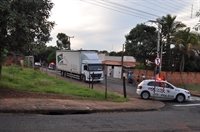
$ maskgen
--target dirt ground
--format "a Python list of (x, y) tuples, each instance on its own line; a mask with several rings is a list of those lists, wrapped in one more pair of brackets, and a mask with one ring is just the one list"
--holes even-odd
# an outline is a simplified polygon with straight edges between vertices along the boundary
[(49, 93), (32, 92), (28, 91), (20, 90), (15, 89), (7, 88), (0, 87), (0, 99), (7, 98), (42, 98), (46, 99), (44, 98), (49, 99), (72, 99), (76, 98), (76, 97), (68, 95), (57, 94)]

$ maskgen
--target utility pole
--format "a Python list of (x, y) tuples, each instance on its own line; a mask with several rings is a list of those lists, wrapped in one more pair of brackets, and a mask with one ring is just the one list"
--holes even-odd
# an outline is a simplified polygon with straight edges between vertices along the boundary
[[(160, 49), (160, 28), (161, 30), (160, 25), (161, 22), (157, 21), (149, 20), (149, 22), (157, 23), (158, 27), (158, 34), (157, 47), (157, 57), (161, 59), (160, 65), (158, 66), (159, 70), (158, 68), (159, 71), (157, 75), (158, 78), (160, 75), (162, 63), (162, 54), (163, 48), (162, 50), (163, 46), (162, 45)], [(156, 69), (157, 71), (157, 67), (156, 65)], [(161, 52), (160, 50), (161, 48)], [(159, 53), (160, 53), (160, 54), (159, 55)]]
[(123, 64), (124, 52), (124, 43), (122, 49), (122, 53), (121, 66), (122, 67), (121, 74), (121, 78), (123, 78)]

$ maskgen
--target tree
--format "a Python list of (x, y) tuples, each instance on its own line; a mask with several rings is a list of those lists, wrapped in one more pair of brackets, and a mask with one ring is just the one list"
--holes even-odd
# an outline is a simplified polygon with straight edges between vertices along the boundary
[(197, 52), (198, 46), (198, 35), (194, 33), (192, 33), (190, 32), (190, 28), (186, 28), (185, 30), (181, 30), (178, 32), (177, 32), (175, 37), (176, 41), (176, 45), (179, 50), (180, 50), (182, 55), (180, 65), (180, 72), (183, 72), (184, 71), (185, 63), (185, 56), (189, 58), (191, 57), (189, 56), (194, 56), (199, 57), (198, 50)]
[(58, 39), (56, 42), (59, 49), (66, 49), (70, 50), (71, 49), (70, 46), (71, 45), (70, 42), (70, 37), (63, 33), (58, 33), (57, 37)]
[(32, 55), (34, 55), (34, 60), (38, 62), (40, 61), (44, 61), (45, 60), (41, 58), (44, 58), (40, 55), (42, 51), (43, 52), (46, 52), (44, 51), (48, 49), (47, 48), (46, 44), (41, 42), (42, 43), (36, 44), (31, 45), (34, 46), (29, 49), (32, 49)]
[(157, 35), (156, 28), (151, 26), (148, 26), (143, 24), (139, 24), (129, 32), (130, 33), (125, 36), (126, 39), (125, 44), (125, 53), (130, 56), (132, 56), (139, 62), (144, 64), (144, 68), (146, 69), (147, 68), (146, 66), (147, 60), (154, 62), (154, 60), (156, 56), (157, 39)]
[(99, 51), (99, 53), (104, 54), (108, 54), (108, 51), (104, 50), (103, 51)]
[(185, 57), (190, 58), (191, 54), (193, 56), (199, 57), (199, 55), (196, 49), (198, 45), (198, 35), (195, 34), (190, 32), (190, 28), (186, 28), (185, 30), (180, 30), (180, 31), (176, 33), (175, 37), (176, 41), (176, 46), (181, 52), (181, 57), (180, 66), (179, 68), (181, 77), (184, 87), (185, 87), (182, 76), (182, 72), (184, 71), (185, 65)]
[(45, 63), (49, 62), (48, 59), (48, 58), (51, 53), (56, 51), (57, 50), (59, 49), (55, 46), (48, 46), (46, 49), (41, 51), (38, 55), (37, 57), (36, 55), (36, 59), (39, 59), (43, 62), (47, 62)]
[(111, 51), (109, 54), (109, 56), (117, 56), (117, 53), (115, 51)]
[(47, 57), (48, 62), (56, 62), (56, 51), (53, 51), (48, 57), (48, 59)]
[(0, 76), (1, 74), (3, 59), (2, 59), (4, 55), (3, 52), (6, 48), (8, 51), (12, 51), (24, 53), (28, 50), (28, 47), (32, 44), (30, 43), (48, 42), (50, 37), (50, 32), (56, 23), (48, 21), (48, 19), (50, 16), (50, 12), (53, 7), (53, 3), (50, 2), (50, 0), (1, 0), (0, 5), (0, 59)]
[(187, 26), (181, 22), (177, 21), (174, 20), (176, 20), (176, 16), (172, 16), (169, 14), (165, 16), (164, 15), (161, 19), (157, 19), (158, 22), (162, 25), (161, 28), (162, 39), (160, 40), (164, 40), (160, 43), (163, 45), (163, 54), (164, 52), (162, 59), (162, 67), (166, 70), (171, 70), (172, 68), (172, 61), (171, 57), (172, 59), (170, 52), (171, 54), (170, 49), (170, 44), (174, 44), (175, 42), (172, 41), (175, 34), (176, 33), (181, 29), (182, 29)]

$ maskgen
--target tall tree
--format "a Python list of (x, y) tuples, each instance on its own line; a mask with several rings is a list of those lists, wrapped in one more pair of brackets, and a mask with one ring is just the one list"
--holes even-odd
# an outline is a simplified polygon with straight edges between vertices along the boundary
[(194, 56), (199, 57), (199, 55), (196, 48), (197, 48), (198, 44), (198, 35), (195, 34), (190, 32), (190, 28), (186, 28), (185, 30), (180, 30), (180, 31), (176, 33), (175, 37), (176, 41), (176, 45), (181, 52), (181, 58), (179, 70), (180, 70), (181, 77), (184, 87), (185, 87), (182, 76), (182, 72), (184, 71), (185, 65), (185, 57), (190, 58), (190, 56)]
[(59, 49), (66, 49), (71, 50), (70, 45), (71, 45), (70, 41), (70, 37), (63, 33), (58, 33), (57, 37), (58, 39), (56, 42)]
[(53, 3), (49, 0), (1, 0), (0, 5), (0, 59), (0, 75), (1, 73), (3, 56), (4, 56), (3, 52), (6, 48), (9, 51), (21, 52), (25, 52), (25, 50), (28, 50), (29, 44), (30, 46), (32, 42), (48, 42), (49, 40), (51, 28), (52, 29), (56, 23), (48, 21), (48, 19), (50, 16), (50, 12), (53, 7)]
[(163, 61), (162, 65), (165, 70), (171, 70), (172, 68), (172, 64), (170, 50), (171, 50), (170, 48), (170, 44), (174, 44), (176, 43), (172, 41), (175, 34), (177, 32), (181, 29), (182, 29), (187, 26), (181, 22), (177, 21), (174, 20), (176, 20), (176, 16), (171, 16), (170, 14), (166, 14), (168, 15), (162, 17), (161, 19), (157, 19), (158, 23), (159, 21), (162, 26), (161, 27), (162, 40), (161, 38), (162, 42), (160, 43), (164, 46), (160, 46), (163, 47), (163, 54), (164, 52), (162, 59), (162, 63)]
[(185, 30), (180, 30), (180, 31), (176, 33), (175, 38), (176, 42), (176, 46), (178, 47), (181, 52), (182, 55), (180, 65), (180, 71), (182, 72), (184, 71), (185, 63), (185, 57), (191, 58), (190, 57), (190, 56), (194, 56), (199, 57), (198, 50), (198, 35), (194, 33), (190, 32), (190, 28), (186, 28)]
[(156, 28), (154, 27), (148, 26), (143, 24), (139, 24), (129, 32), (130, 33), (125, 36), (126, 40), (125, 43), (125, 53), (128, 55), (132, 56), (139, 62), (144, 64), (144, 68), (146, 69), (146, 65), (148, 59), (150, 61), (154, 61), (154, 60), (156, 56), (157, 35)]

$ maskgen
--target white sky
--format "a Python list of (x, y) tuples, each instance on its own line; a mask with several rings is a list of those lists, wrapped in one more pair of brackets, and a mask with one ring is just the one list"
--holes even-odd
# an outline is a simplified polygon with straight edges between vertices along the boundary
[[(71, 43), (71, 49), (76, 50), (80, 50), (81, 48), (85, 50), (100, 50), (98, 51), (107, 50), (108, 52), (115, 51), (117, 52), (122, 51), (122, 46), (125, 42), (125, 38), (124, 36), (128, 34), (130, 30), (138, 24), (146, 23), (150, 25), (152, 24), (146, 21), (151, 20), (155, 20), (160, 17), (165, 16), (169, 14), (178, 16), (177, 17), (176, 21), (180, 21), (185, 24), (189, 27), (193, 27), (196, 23), (197, 25), (199, 18), (195, 17), (195, 13), (199, 10), (199, 0), (51, 0), (55, 4), (53, 8), (51, 16), (49, 20), (51, 21), (55, 21), (56, 25), (55, 26), (51, 33), (51, 37), (54, 39), (46, 45), (51, 46), (49, 45), (56, 46), (57, 34), (60, 33), (64, 33), (69, 36), (74, 36), (75, 37), (70, 39)], [(119, 6), (115, 5), (118, 4)]]

